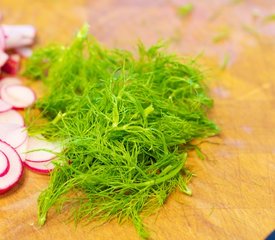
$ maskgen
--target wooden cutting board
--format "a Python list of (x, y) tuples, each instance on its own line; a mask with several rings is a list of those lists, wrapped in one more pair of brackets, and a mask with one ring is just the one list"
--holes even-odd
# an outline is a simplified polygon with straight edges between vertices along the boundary
[[(204, 52), (199, 61), (205, 65), (205, 72), (208, 77), (210, 93), (215, 100), (215, 106), (209, 116), (216, 121), (222, 130), (221, 134), (204, 142), (201, 146), (208, 159), (201, 161), (191, 154), (188, 165), (196, 175), (191, 184), (194, 196), (188, 197), (177, 192), (173, 193), (164, 206), (157, 214), (144, 220), (151, 232), (151, 239), (158, 240), (222, 239), (237, 240), (264, 239), (275, 227), (275, 85), (275, 22), (266, 17), (275, 11), (272, 1), (223, 1), (219, 0), (207, 1), (192, 1), (195, 9), (187, 16), (178, 15), (178, 9), (181, 1), (113, 0), (92, 1), (76, 0), (57, 1), (47, 0), (40, 1), (26, 0), (1, 0), (0, 9), (5, 17), (5, 23), (16, 24), (30, 23), (36, 25), (38, 32), (38, 45), (43, 45), (52, 41), (69, 42), (72, 36), (87, 20), (90, 24), (92, 33), (108, 46), (132, 49), (139, 38), (149, 45), (161, 38), (171, 41), (169, 51), (175, 51), (179, 54), (194, 56)], [(40, 228), (36, 225), (37, 215), (37, 196), (48, 185), (49, 177), (32, 173), (26, 169), (23, 179), (17, 187), (5, 195), (0, 196), (0, 240), (35, 240), (82, 239), (105, 240), (113, 239), (126, 240), (135, 240), (139, 238), (130, 222), (119, 226), (115, 221), (100, 226), (95, 223), (75, 228), (74, 224), (66, 222), (66, 214), (57, 215), (54, 211), (50, 212), (46, 225)], [(43, 94), (39, 86), (33, 86), (36, 90)]]

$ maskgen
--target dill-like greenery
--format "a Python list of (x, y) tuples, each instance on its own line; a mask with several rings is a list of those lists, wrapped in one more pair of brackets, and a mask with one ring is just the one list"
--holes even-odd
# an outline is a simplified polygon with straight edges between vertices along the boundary
[(206, 95), (203, 76), (192, 61), (184, 63), (178, 57), (167, 54), (161, 50), (161, 45), (156, 45), (147, 49), (140, 43), (138, 47), (138, 57), (134, 57), (129, 51), (105, 49), (87, 35), (88, 28), (86, 25), (79, 33), (70, 46), (66, 47), (57, 45), (36, 50), (26, 65), (25, 75), (31, 78), (43, 80), (47, 90), (44, 97), (38, 100), (36, 107), (40, 109), (43, 117), (48, 119), (48, 123), (30, 124), (30, 132), (39, 133), (52, 140), (63, 142), (64, 149), (55, 163), (56, 167), (51, 176), (48, 188), (42, 192), (38, 200), (39, 210), (39, 224), (44, 224), (48, 210), (54, 205), (62, 208), (65, 203), (71, 205), (73, 219), (77, 222), (81, 219), (89, 220), (94, 219), (106, 221), (115, 218), (122, 222), (128, 219), (132, 220), (137, 231), (142, 238), (148, 238), (148, 233), (141, 219), (141, 214), (150, 214), (164, 203), (170, 193), (178, 187), (182, 192), (191, 195), (191, 190), (186, 186), (192, 175), (185, 167), (188, 149), (192, 147), (190, 140), (216, 135), (218, 127), (206, 117), (206, 111), (212, 104), (212, 100)]
[(179, 7), (177, 10), (178, 10), (178, 14), (182, 17), (184, 17), (190, 15), (194, 9), (194, 7), (192, 3), (188, 3), (184, 5)]

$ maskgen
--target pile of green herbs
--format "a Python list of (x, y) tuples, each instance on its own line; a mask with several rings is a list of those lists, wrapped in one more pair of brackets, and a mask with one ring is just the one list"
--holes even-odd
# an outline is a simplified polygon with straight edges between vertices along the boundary
[(131, 219), (141, 238), (148, 238), (148, 233), (142, 221), (143, 214), (150, 214), (163, 205), (169, 194), (177, 188), (190, 196), (191, 192), (187, 185), (192, 175), (185, 166), (188, 150), (196, 147), (189, 142), (195, 139), (203, 138), (217, 134), (219, 128), (205, 116), (207, 109), (212, 106), (212, 100), (207, 96), (202, 74), (193, 61), (185, 62), (177, 56), (166, 54), (159, 43), (147, 49), (140, 43), (138, 47), (138, 57), (128, 51), (104, 48), (87, 34), (88, 30), (87, 25), (77, 35), (70, 46), (53, 45), (36, 50), (26, 65), (25, 76), (34, 79), (42, 79), (47, 90), (44, 96), (37, 103), (35, 107), (41, 110), (42, 117), (47, 119), (47, 123), (30, 122), (29, 127), (30, 132), (42, 134), (49, 139), (62, 142), (64, 149), (55, 162), (56, 167), (51, 176), (48, 188), (42, 192), (38, 200), (39, 210), (39, 223), (44, 224), (49, 209), (53, 206), (62, 207), (69, 204), (73, 218), (77, 223), (80, 219), (108, 221), (115, 218), (121, 222)]

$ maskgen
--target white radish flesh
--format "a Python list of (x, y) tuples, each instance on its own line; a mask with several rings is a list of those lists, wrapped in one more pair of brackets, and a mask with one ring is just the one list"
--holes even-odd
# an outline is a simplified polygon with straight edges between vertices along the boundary
[(9, 57), (5, 52), (1, 51), (1, 48), (0, 50), (0, 67), (2, 67), (7, 61)]
[(17, 48), (16, 51), (19, 55), (25, 58), (27, 58), (31, 56), (33, 52), (31, 48), (29, 47), (20, 47), (22, 48)]
[(33, 137), (29, 137), (28, 142), (28, 146), (26, 158), (26, 161), (37, 162), (44, 162), (52, 159), (55, 158), (57, 153), (61, 152), (61, 148), (60, 144), (54, 142), (50, 142), (43, 138), (43, 136), (39, 135), (40, 136)]
[(19, 108), (20, 109), (25, 108), (30, 106), (34, 103), (36, 98), (35, 94), (32, 89), (22, 85), (18, 85), (16, 84), (14, 85), (10, 85), (1, 87), (1, 89), (0, 94), (2, 99), (6, 102), (10, 104), (15, 108)]
[(22, 84), (21, 80), (17, 78), (13, 77), (7, 77), (0, 80), (0, 89), (5, 86), (12, 85), (18, 85)]
[(10, 104), (6, 102), (1, 99), (0, 100), (0, 113), (2, 113), (10, 110), (11, 108), (12, 110), (12, 105), (10, 105)]
[(2, 28), (6, 37), (5, 42), (5, 48), (8, 49), (12, 48), (16, 48), (33, 44), (36, 33), (36, 31), (34, 27), (30, 25), (2, 25)]
[(9, 162), (6, 155), (1, 151), (0, 152), (0, 177), (4, 176), (8, 171), (9, 169)]
[(0, 25), (0, 50), (4, 50), (5, 46), (5, 35), (2, 27)]
[(15, 149), (19, 155), (22, 161), (23, 162), (24, 162), (26, 158), (26, 154), (28, 145), (28, 136), (25, 141), (18, 147)]
[(29, 169), (38, 173), (46, 174), (50, 172), (54, 169), (54, 165), (51, 161), (51, 160), (44, 162), (31, 162), (26, 160), (24, 163), (24, 165), (28, 167)]
[(6, 124), (2, 123), (1, 125), (0, 123), (0, 140), (7, 143), (13, 147), (14, 148), (16, 148), (23, 144), (27, 137), (27, 133), (26, 128), (20, 125), (16, 124)]
[(5, 112), (0, 112), (0, 124), (8, 124), (6, 123), (12, 124), (16, 124), (22, 126), (24, 126), (24, 120), (23, 118), (17, 111), (13, 110), (9, 110)]
[(23, 171), (22, 163), (20, 158), (15, 149), (11, 147), (11, 146), (4, 142), (0, 141), (0, 151), (4, 153), (6, 156), (9, 162), (9, 169), (6, 174), (0, 177), (0, 194), (6, 192), (14, 186), (20, 179), (22, 175)]

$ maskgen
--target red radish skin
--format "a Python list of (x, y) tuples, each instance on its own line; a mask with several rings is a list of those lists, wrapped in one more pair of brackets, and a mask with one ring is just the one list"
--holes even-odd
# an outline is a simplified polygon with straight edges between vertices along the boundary
[(16, 124), (22, 126), (24, 126), (24, 120), (20, 113), (16, 112), (18, 111), (12, 110), (8, 110), (8, 111), (0, 113), (0, 124)]
[(17, 124), (6, 124), (2, 123), (1, 125), (0, 123), (0, 140), (5, 142), (12, 146), (12, 147), (17, 148), (22, 145), (27, 138), (28, 137), (27, 133), (26, 128)]
[(23, 167), (22, 162), (19, 155), (18, 154), (11, 146), (4, 142), (0, 141), (0, 151), (1, 151), (6, 155), (10, 165), (9, 170), (5, 175), (0, 177), (0, 194), (6, 193), (9, 190), (18, 183), (23, 173)]
[(23, 109), (30, 106), (35, 102), (36, 98), (36, 96), (33, 90), (28, 87), (21, 85), (16, 84), (14, 85), (2, 86), (0, 90), (0, 95), (3, 100), (13, 106), (13, 108), (18, 109)]
[(52, 142), (47, 141), (43, 136), (39, 135), (35, 137), (29, 137), (28, 144), (27, 154), (26, 157), (26, 161), (33, 162), (45, 162), (50, 160), (56, 157), (56, 153), (57, 153), (61, 152), (61, 148), (60, 144)]
[(44, 174), (48, 174), (54, 169), (54, 165), (51, 161), (41, 162), (32, 162), (25, 160), (27, 161), (23, 162), (24, 166), (25, 166), (31, 170), (38, 173)]
[(8, 170), (9, 172), (10, 165), (6, 155), (1, 151), (0, 152), (0, 177), (1, 177), (7, 174)]
[(14, 55), (9, 56), (5, 63), (4, 64), (3, 66), (2, 64), (2, 71), (8, 74), (12, 75), (16, 75), (18, 73), (20, 66), (20, 56), (18, 54), (14, 54)]
[(6, 102), (1, 99), (0, 100), (0, 113), (6, 112), (12, 109), (12, 105), (10, 105), (10, 104)]

